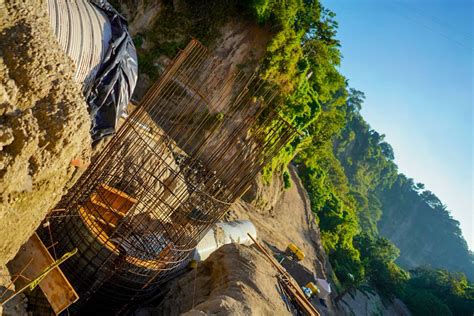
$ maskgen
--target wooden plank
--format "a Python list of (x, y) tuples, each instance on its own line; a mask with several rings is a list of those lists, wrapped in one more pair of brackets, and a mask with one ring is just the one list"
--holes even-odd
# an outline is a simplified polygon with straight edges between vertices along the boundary
[(100, 217), (103, 221), (109, 222), (115, 226), (116, 226), (123, 217), (113, 209), (108, 207), (105, 205), (96, 203), (92, 200), (88, 200), (83, 206), (91, 216), (96, 216)]
[(82, 219), (85, 224), (89, 229), (92, 232), (90, 233), (95, 235), (97, 239), (109, 249), (117, 254), (119, 254), (119, 252), (116, 246), (111, 242), (109, 237), (99, 224), (95, 221), (84, 207), (80, 207), (82, 208), (78, 209)]
[(103, 193), (107, 193), (106, 192), (115, 196), (119, 196), (124, 199), (129, 201), (132, 205), (136, 203), (137, 203), (137, 199), (134, 198), (122, 191), (112, 187), (108, 185), (103, 183), (99, 188), (99, 192)]
[[(23, 287), (36, 278), (49, 266), (55, 261), (36, 233), (35, 232), (30, 238), (22, 247), (14, 259), (7, 264), (9, 270), (12, 275), (20, 274), (24, 277), (17, 278), (14, 286), (18, 289)], [(40, 287), (51, 306), (55, 314), (59, 314), (80, 298), (59, 267), (56, 267), (49, 272), (39, 284)]]
[(126, 215), (127, 214), (123, 212), (115, 209), (116, 208), (109, 207), (105, 204), (104, 203), (103, 199), (102, 199), (98, 196), (95, 194), (93, 194), (90, 199), (90, 202), (104, 209), (106, 209), (113, 212), (119, 216), (120, 218), (124, 218)]

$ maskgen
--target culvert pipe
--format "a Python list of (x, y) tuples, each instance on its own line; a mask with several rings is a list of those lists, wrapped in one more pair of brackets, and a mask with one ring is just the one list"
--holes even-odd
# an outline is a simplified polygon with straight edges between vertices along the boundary
[(128, 104), (136, 85), (138, 74), (138, 68), (136, 50), (129, 32), (125, 18), (105, 0), (47, 0), (47, 9), (50, 19), (51, 29), (60, 46), (71, 59), (76, 67), (73, 79), (81, 85), (91, 118), (91, 135), (94, 143), (105, 137), (114, 134), (119, 124), (119, 118), (126, 112)]
[(74, 80), (83, 85), (84, 90), (88, 90), (96, 76), (97, 72), (106, 53), (112, 36), (112, 31), (110, 22), (106, 15), (99, 9), (87, 0), (47, 0), (47, 7), (53, 34), (62, 48), (72, 60), (76, 66), (74, 76)]

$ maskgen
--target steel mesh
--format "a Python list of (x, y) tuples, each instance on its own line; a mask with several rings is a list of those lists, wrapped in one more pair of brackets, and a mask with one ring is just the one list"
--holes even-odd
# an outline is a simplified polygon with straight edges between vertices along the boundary
[(202, 45), (193, 40), (173, 61), (159, 80), (149, 91), (115, 136), (59, 204), (65, 211), (59, 216), (49, 218), (49, 233), (44, 227), (40, 233), (45, 243), (56, 242), (55, 251), (57, 256), (77, 247), (79, 252), (61, 267), (81, 297), (81, 301), (105, 299), (113, 308), (149, 297), (171, 272), (185, 265), (190, 253), (212, 225), (222, 217), (234, 201), (243, 194), (263, 167), (295, 134), (295, 130), (277, 115), (277, 111), (268, 107), (276, 92), (265, 82), (241, 72), (230, 73), (222, 80), (213, 80), (213, 74), (221, 61), (210, 56)]

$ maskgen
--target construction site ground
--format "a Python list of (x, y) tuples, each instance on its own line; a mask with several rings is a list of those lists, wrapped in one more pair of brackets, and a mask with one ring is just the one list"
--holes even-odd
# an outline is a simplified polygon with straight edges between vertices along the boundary
[[(173, 314), (200, 315), (208, 314), (225, 315), (290, 315), (277, 284), (277, 271), (255, 247), (231, 244), (222, 247), (211, 255), (206, 261), (199, 263), (197, 268), (170, 282), (167, 287), (167, 294), (157, 306), (147, 307), (139, 310), (139, 315), (154, 315)], [(316, 254), (320, 247), (317, 226), (314, 225), (308, 198), (294, 168), (290, 169), (293, 185), (283, 192), (272, 192), (280, 195), (272, 209), (265, 212), (241, 200), (231, 210), (227, 219), (249, 219), (256, 225), (259, 242), (275, 254), (284, 251), (290, 241), (298, 246), (305, 252), (305, 259), (299, 263), (287, 261), (285, 265), (301, 286), (312, 280), (313, 276), (324, 278), (326, 274), (325, 263), (318, 258), (325, 258), (324, 253)], [(333, 314), (332, 302), (327, 301), (328, 308), (323, 307), (316, 298), (311, 301), (324, 315)]]
[[(230, 216), (241, 219), (250, 219), (255, 225), (258, 231), (259, 237), (269, 248), (275, 252), (283, 252), (289, 243), (293, 243), (303, 250), (305, 258), (300, 264), (314, 273), (320, 278), (326, 278), (327, 270), (327, 258), (320, 242), (319, 230), (311, 210), (309, 198), (298, 176), (294, 167), (289, 167), (292, 182), (292, 186), (280, 193), (278, 198), (273, 208), (267, 212), (262, 212), (262, 210), (258, 210), (252, 205), (241, 200), (231, 211)], [(275, 192), (272, 194), (279, 194)]]

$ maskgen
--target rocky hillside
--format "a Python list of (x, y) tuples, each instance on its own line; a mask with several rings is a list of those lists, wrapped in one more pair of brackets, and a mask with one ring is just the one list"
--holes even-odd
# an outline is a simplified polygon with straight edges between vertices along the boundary
[(420, 193), (412, 182), (400, 177), (390, 189), (384, 190), (381, 194), (381, 200), (383, 204), (383, 211), (381, 219), (378, 225), (381, 234), (391, 240), (400, 250), (400, 256), (398, 261), (403, 267), (412, 268), (427, 265), (439, 268), (445, 268), (452, 271), (463, 271), (470, 280), (474, 280), (474, 256), (469, 250), (467, 244), (462, 235), (458, 222), (452, 218), (444, 205), (432, 194), (428, 192)]
[(358, 214), (362, 228), (367, 232), (374, 235), (378, 233), (393, 242), (400, 250), (400, 255), (397, 261), (403, 268), (410, 269), (426, 265), (434, 267), (463, 272), (474, 281), (474, 256), (469, 250), (459, 226), (459, 222), (454, 219), (447, 208), (434, 193), (426, 189), (422, 183), (416, 183), (411, 179), (398, 172), (394, 159), (395, 154), (389, 144), (384, 141), (384, 136), (371, 129), (358, 110), (362, 105), (361, 93), (354, 91), (347, 111), (348, 122), (344, 127), (340, 136), (334, 140), (334, 152), (350, 185), (351, 195), (357, 200)]
[[(363, 94), (348, 87), (346, 79), (338, 71), (341, 60), (335, 17), (317, 1), (267, 1), (115, 0), (111, 2), (128, 18), (138, 53), (140, 75), (133, 99), (140, 100), (149, 86), (157, 79), (178, 51), (192, 38), (197, 38), (222, 60), (207, 85), (215, 86), (234, 70), (255, 71), (278, 91), (279, 114), (297, 129), (299, 134), (272, 162), (255, 184), (228, 213), (226, 219), (250, 219), (257, 227), (260, 240), (272, 251), (281, 252), (290, 241), (302, 248), (307, 257), (293, 271), (303, 285), (315, 276), (331, 280), (335, 294), (324, 306), (318, 301), (314, 302), (324, 314), (409, 314), (396, 296), (425, 312), (435, 303), (450, 312), (461, 302), (469, 309), (473, 301), (468, 282), (460, 275), (434, 272), (429, 284), (423, 283), (430, 271), (413, 278), (404, 269), (426, 264), (466, 272), (472, 278), (473, 260), (456, 222), (436, 196), (398, 172), (391, 147), (365, 122), (360, 113)], [(0, 7), (1, 16), (9, 17), (0, 26), (0, 38), (5, 45), (0, 50), (0, 148), (0, 266), (11, 258), (65, 191), (66, 186), (73, 184), (76, 170), (70, 163), (75, 158), (88, 159), (90, 147), (88, 114), (78, 88), (71, 79), (72, 67), (52, 38), (43, 7), (28, 2), (12, 0)], [(151, 314), (186, 313), (285, 314), (285, 307), (277, 291), (274, 271), (252, 247), (225, 246), (194, 270), (168, 284), (168, 297), (159, 304), (144, 306), (139, 313)], [(301, 181), (295, 169), (289, 165), (291, 161), (297, 166)], [(4, 47), (19, 47), (14, 53)]]
[[(290, 315), (277, 289), (276, 271), (262, 254), (256, 248), (237, 245), (226, 245), (211, 255), (205, 262), (198, 264), (197, 270), (192, 270), (167, 284), (167, 295), (158, 306), (141, 308), (140, 312), (144, 315), (157, 315), (186, 313), (193, 314), (197, 313), (229, 315), (268, 315), (276, 313), (280, 315)], [(290, 189), (283, 191), (281, 186), (277, 189), (261, 194), (259, 198), (276, 203), (264, 203), (268, 207), (264, 209), (253, 206), (262, 202), (248, 203), (242, 200), (232, 206), (225, 220), (250, 219), (256, 227), (258, 239), (271, 252), (282, 252), (290, 242), (297, 244), (304, 252), (306, 256), (303, 262), (294, 264), (293, 269), (303, 285), (311, 281), (315, 275), (321, 278), (331, 277), (331, 268), (320, 242), (320, 237), (303, 187), (295, 171), (292, 169), (292, 178), (295, 183)], [(317, 306), (327, 314), (335, 314), (335, 308), (330, 300), (327, 309), (321, 305)]]
[[(223, 60), (215, 73), (214, 80), (219, 81), (231, 71), (243, 69), (253, 72), (265, 54), (267, 45), (272, 36), (271, 32), (266, 27), (258, 25), (253, 19), (245, 17), (234, 2), (230, 3), (214, 1), (195, 2), (182, 0), (172, 1), (116, 0), (111, 2), (115, 5), (129, 21), (130, 31), (134, 38), (139, 60), (139, 80), (134, 97), (137, 101), (143, 96), (147, 89), (158, 77), (176, 53), (188, 43), (191, 38), (196, 38), (210, 49), (212, 54)], [(207, 83), (212, 86), (212, 82)]]
[[(142, 307), (137, 313), (142, 316), (172, 314), (196, 315), (207, 314), (232, 315), (293, 315), (287, 309), (277, 289), (277, 272), (256, 248), (231, 244), (222, 247), (203, 262), (198, 264), (198, 267), (171, 281), (165, 287), (165, 296), (157, 303)], [(276, 253), (283, 251), (290, 242), (297, 244), (304, 252), (306, 256), (300, 263), (288, 262), (283, 264), (301, 286), (311, 281), (315, 277), (326, 278), (332, 282), (332, 268), (321, 244), (320, 233), (309, 206), (308, 196), (294, 168), (290, 168), (291, 178), (294, 184), (291, 188), (284, 190), (267, 191), (260, 197), (268, 201), (276, 200), (274, 204), (266, 203), (267, 208), (259, 208), (250, 203), (240, 201), (234, 205), (226, 216), (226, 220), (249, 219), (255, 224), (259, 241), (271, 252)], [(335, 293), (326, 301), (327, 307), (322, 306), (317, 299), (311, 299), (323, 315), (343, 315), (383, 313), (385, 315), (410, 315), (403, 303), (397, 300), (392, 303), (383, 301), (376, 293), (369, 289), (369, 291), (344, 295), (337, 306), (334, 302)]]

